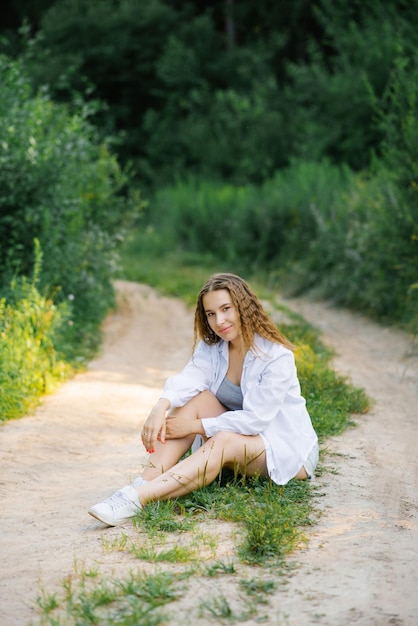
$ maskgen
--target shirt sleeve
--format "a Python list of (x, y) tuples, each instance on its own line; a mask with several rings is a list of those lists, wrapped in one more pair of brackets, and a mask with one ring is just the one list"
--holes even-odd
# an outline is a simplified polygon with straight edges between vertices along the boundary
[(183, 406), (193, 397), (199, 393), (208, 389), (215, 374), (214, 351), (202, 341), (197, 346), (193, 355), (182, 371), (178, 374), (168, 378), (165, 384), (161, 395), (169, 400), (171, 408)]
[(220, 431), (229, 431), (247, 435), (254, 435), (263, 432), (269, 423), (275, 419), (289, 395), (304, 402), (300, 395), (300, 390), (293, 353), (287, 350), (267, 362), (264, 368), (262, 368), (256, 380), (252, 382), (250, 388), (244, 392), (243, 410), (228, 411), (217, 417), (201, 419), (206, 436), (210, 437)]

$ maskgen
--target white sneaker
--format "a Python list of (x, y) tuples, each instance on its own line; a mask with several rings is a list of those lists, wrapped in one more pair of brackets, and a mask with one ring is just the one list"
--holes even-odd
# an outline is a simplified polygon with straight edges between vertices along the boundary
[(141, 477), (143, 476), (138, 476), (138, 477), (134, 479), (134, 481), (130, 485), (136, 489), (140, 487), (143, 484), (147, 482)]
[(126, 522), (131, 518), (138, 514), (142, 507), (136, 489), (129, 485), (124, 487), (102, 502), (91, 507), (88, 511), (89, 514), (105, 524), (109, 526), (114, 526), (122, 524)]

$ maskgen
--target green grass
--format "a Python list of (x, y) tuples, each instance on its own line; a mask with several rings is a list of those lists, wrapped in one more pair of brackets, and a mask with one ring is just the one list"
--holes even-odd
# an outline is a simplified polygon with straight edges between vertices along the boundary
[[(177, 500), (150, 503), (135, 520), (129, 532), (102, 543), (105, 552), (116, 551), (126, 555), (128, 572), (134, 555), (137, 564), (134, 574), (118, 580), (77, 574), (61, 594), (40, 595), (39, 604), (42, 624), (74, 626), (81, 624), (138, 624), (152, 626), (170, 622), (162, 607), (170, 604), (169, 615), (175, 615), (192, 579), (212, 579), (217, 586), (202, 601), (197, 598), (195, 608), (200, 618), (213, 623), (232, 624), (251, 619), (261, 623), (267, 619), (269, 601), (279, 584), (286, 580), (293, 566), (287, 557), (305, 543), (307, 531), (317, 520), (315, 501), (319, 488), (307, 481), (291, 481), (284, 488), (261, 476), (246, 479), (224, 470), (214, 483)], [(354, 387), (345, 379), (337, 375), (330, 366), (331, 352), (322, 343), (316, 331), (298, 316), (278, 305), (265, 277), (255, 276), (251, 281), (256, 290), (267, 302), (272, 313), (285, 313), (288, 323), (279, 327), (297, 344), (296, 357), (302, 390), (321, 442), (351, 425), (353, 414), (368, 411), (369, 401), (363, 390)], [(149, 242), (136, 238), (127, 243), (124, 252), (124, 278), (145, 282), (166, 294), (180, 297), (193, 306), (197, 292), (211, 272), (225, 270), (208, 257), (201, 260), (179, 253), (151, 254)], [(227, 559), (218, 555), (218, 546), (222, 546), (228, 528), (234, 541), (234, 551)], [(223, 581), (226, 576), (233, 591), (233, 599), (223, 593)], [(276, 624), (284, 624), (283, 618), (277, 615)], [(321, 461), (317, 473), (324, 471)]]
[(182, 577), (163, 572), (150, 575), (139, 573), (132, 573), (126, 577), (109, 580), (99, 576), (89, 577), (82, 573), (64, 581), (62, 593), (50, 595), (43, 593), (38, 599), (38, 604), (41, 610), (41, 625), (60, 626), (98, 624), (102, 626), (157, 626), (167, 623), (167, 614), (160, 608), (180, 598)]

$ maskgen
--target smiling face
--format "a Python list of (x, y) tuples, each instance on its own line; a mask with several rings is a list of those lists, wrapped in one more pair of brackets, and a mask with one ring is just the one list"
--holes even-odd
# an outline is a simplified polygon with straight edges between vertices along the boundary
[(224, 289), (207, 292), (203, 297), (203, 305), (208, 322), (210, 327), (217, 336), (226, 341), (237, 343), (241, 341), (241, 332), (239, 315), (232, 301), (229, 291)]

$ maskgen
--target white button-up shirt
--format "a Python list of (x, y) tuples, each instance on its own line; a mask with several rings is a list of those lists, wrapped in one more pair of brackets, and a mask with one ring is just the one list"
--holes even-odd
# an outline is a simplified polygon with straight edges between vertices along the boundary
[[(297, 474), (318, 442), (317, 436), (313, 428), (299, 384), (293, 352), (282, 345), (256, 335), (255, 340), (255, 348), (247, 353), (244, 362), (241, 383), (243, 398), (243, 410), (227, 411), (217, 417), (209, 417), (201, 420), (206, 436), (210, 437), (221, 431), (229, 431), (247, 435), (261, 435), (266, 449), (266, 462), (269, 475), (276, 484), (285, 484)], [(202, 341), (197, 346), (192, 357), (181, 373), (167, 379), (162, 395), (169, 400), (171, 408), (182, 406), (198, 393), (208, 389), (215, 395), (228, 369), (229, 357), (228, 342), (222, 341), (210, 347)]]

